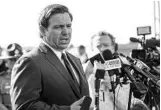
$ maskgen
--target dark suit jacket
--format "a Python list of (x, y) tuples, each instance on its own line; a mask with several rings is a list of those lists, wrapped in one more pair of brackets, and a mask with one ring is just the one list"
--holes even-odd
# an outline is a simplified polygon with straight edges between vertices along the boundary
[(85, 95), (86, 96), (90, 95), (89, 94), (89, 90), (87, 82), (79, 59), (68, 53), (67, 54), (67, 55), (75, 66), (78, 75), (80, 80), (80, 85), (76, 84), (69, 75), (68, 71), (65, 68), (58, 58), (47, 46), (42, 43), (41, 42), (40, 46), (27, 54), (22, 56), (16, 63), (12, 71), (11, 82), (11, 90), (10, 90), (12, 106), (13, 110), (69, 110), (71, 104), (78, 100)]

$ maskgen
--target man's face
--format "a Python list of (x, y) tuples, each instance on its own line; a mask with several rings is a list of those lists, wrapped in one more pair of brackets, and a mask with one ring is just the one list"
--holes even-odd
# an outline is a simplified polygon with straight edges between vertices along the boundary
[(82, 55), (85, 53), (85, 49), (84, 48), (80, 48), (79, 50), (79, 54)]
[(6, 59), (5, 62), (5, 66), (9, 68), (10, 69), (12, 69), (15, 63), (16, 62), (9, 59)]
[(71, 19), (68, 13), (60, 13), (58, 14), (52, 15), (49, 20), (49, 26), (48, 26), (46, 30), (45, 28), (45, 33), (44, 33), (45, 35), (43, 39), (53, 48), (57, 50), (63, 50), (67, 48), (70, 42), (71, 38), (72, 28), (71, 29), (72, 22), (71, 24)]
[(107, 35), (103, 36), (96, 36), (93, 40), (93, 45), (95, 49), (96, 47), (101, 54), (104, 50), (109, 49), (113, 54), (114, 52), (114, 45), (112, 43), (111, 38)]

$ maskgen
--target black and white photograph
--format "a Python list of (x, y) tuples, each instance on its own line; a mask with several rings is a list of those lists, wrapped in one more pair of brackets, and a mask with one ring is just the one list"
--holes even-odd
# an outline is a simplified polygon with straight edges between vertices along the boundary
[(160, 110), (160, 1), (158, 0), (153, 1), (149, 0), (121, 0), (119, 1), (105, 0), (24, 0), (2, 0), (0, 3), (0, 86), (0, 110)]

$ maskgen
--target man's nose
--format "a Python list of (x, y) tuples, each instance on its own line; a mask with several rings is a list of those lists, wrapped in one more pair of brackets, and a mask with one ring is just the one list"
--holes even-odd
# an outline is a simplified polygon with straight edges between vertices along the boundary
[(100, 52), (103, 52), (105, 50), (104, 46), (101, 46), (100, 48)]
[(66, 26), (65, 25), (62, 29), (62, 33), (63, 35), (67, 35), (68, 34), (68, 30)]

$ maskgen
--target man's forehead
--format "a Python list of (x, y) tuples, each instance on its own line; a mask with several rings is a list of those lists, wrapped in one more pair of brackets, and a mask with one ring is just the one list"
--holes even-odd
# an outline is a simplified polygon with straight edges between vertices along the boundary
[(55, 14), (50, 17), (49, 21), (50, 23), (59, 24), (71, 24), (71, 19), (68, 13), (57, 13), (59, 14)]
[(105, 36), (95, 36), (93, 40), (93, 42), (97, 43), (95, 44), (100, 43), (107, 43), (111, 42), (111, 38), (107, 35), (103, 35)]

